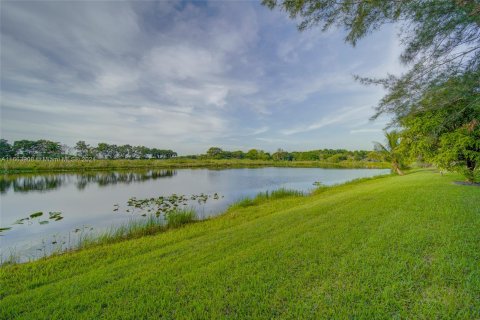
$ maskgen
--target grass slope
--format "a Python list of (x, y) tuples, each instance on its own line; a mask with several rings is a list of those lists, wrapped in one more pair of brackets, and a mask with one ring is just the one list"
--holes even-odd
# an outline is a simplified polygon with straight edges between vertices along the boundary
[(23, 265), (9, 266), (0, 269), (0, 319), (71, 319), (78, 318), (93, 319), (198, 318), (284, 318), (288, 319), (309, 318), (449, 318), (472, 319), (480, 317), (480, 188), (452, 184), (453, 176), (441, 176), (428, 170), (401, 177), (388, 177), (323, 189), (309, 197), (291, 197), (266, 201), (255, 206), (235, 207), (221, 217), (157, 235), (92, 248)]

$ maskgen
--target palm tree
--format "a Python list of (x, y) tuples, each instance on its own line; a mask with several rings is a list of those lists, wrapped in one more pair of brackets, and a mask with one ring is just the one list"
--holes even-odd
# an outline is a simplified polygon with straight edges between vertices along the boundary
[(405, 175), (401, 170), (402, 164), (401, 154), (399, 150), (400, 142), (400, 133), (394, 130), (389, 132), (385, 131), (386, 145), (384, 145), (378, 142), (374, 142), (374, 147), (376, 151), (382, 154), (385, 160), (391, 162), (392, 166), (392, 171), (397, 173), (399, 175)]

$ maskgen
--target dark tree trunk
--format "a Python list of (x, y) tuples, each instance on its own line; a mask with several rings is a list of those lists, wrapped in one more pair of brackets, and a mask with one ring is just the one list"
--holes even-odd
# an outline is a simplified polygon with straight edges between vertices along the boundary
[(469, 182), (474, 182), (474, 171), (476, 167), (476, 161), (470, 159), (466, 159), (466, 164), (467, 172), (466, 177)]

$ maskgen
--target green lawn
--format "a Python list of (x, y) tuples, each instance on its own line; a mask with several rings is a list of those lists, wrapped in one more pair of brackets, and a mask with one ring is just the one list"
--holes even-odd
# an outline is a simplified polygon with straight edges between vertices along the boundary
[(388, 177), (323, 189), (312, 196), (269, 200), (258, 205), (232, 209), (221, 217), (152, 236), (92, 248), (27, 264), (0, 268), (0, 318), (5, 319), (102, 319), (135, 319), (286, 318), (290, 319), (309, 318), (347, 318), (480, 319), (480, 187), (454, 185), (452, 181), (460, 178), (453, 175), (441, 176), (430, 171), (421, 171), (401, 177)]

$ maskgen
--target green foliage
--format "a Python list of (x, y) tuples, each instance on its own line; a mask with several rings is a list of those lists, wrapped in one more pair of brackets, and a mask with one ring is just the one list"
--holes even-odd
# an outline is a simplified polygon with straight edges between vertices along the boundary
[(206, 154), (208, 158), (217, 159), (222, 159), (223, 157), (223, 151), (221, 148), (215, 147), (210, 147)]
[(64, 154), (62, 147), (59, 142), (55, 142), (43, 139), (35, 141), (29, 140), (23, 140), (15, 141), (11, 147), (8, 143), (8, 141), (2, 139), (1, 146), (1, 158), (18, 157), (58, 158)]
[(478, 120), (475, 124), (475, 128), (470, 129), (466, 128), (460, 128), (452, 132), (449, 132), (442, 135), (439, 140), (439, 148), (438, 152), (435, 156), (433, 161), (441, 168), (457, 170), (463, 174), (467, 180), (471, 182), (480, 181), (480, 128)]
[(4, 139), (0, 139), (0, 158), (8, 158), (12, 156), (12, 147), (8, 142), (8, 141)]
[[(167, 150), (154, 148), (148, 148), (144, 146), (136, 146), (124, 145), (118, 146), (114, 144), (110, 144), (101, 142), (96, 147), (92, 147), (84, 141), (78, 141), (73, 149), (76, 151), (76, 158), (85, 159), (107, 159), (111, 160), (118, 159), (168, 159), (176, 157), (177, 153), (171, 150)], [(41, 158), (57, 159), (60, 158), (75, 158), (74, 156), (67, 153), (68, 146), (60, 145), (60, 143), (42, 139), (37, 141), (25, 140), (14, 141), (13, 145), (10, 145), (7, 140), (0, 139), (0, 158), (4, 159), (14, 157)]]
[[(418, 158), (433, 163), (442, 169), (461, 171), (469, 181), (473, 181), (480, 162), (480, 138), (479, 134), (480, 104), (478, 95), (469, 93), (470, 80), (463, 77), (451, 78), (447, 83), (438, 85), (436, 89), (425, 94), (421, 104), (421, 111), (406, 117), (401, 121), (404, 128), (403, 135), (402, 148), (413, 158)], [(443, 101), (450, 100), (447, 96), (456, 95), (456, 102), (448, 105), (442, 105)], [(430, 106), (439, 106), (434, 109)]]
[(271, 155), (263, 150), (251, 149), (246, 153), (239, 151), (226, 151), (216, 147), (212, 147), (203, 155), (195, 157), (189, 156), (190, 159), (196, 158), (205, 159), (239, 159), (262, 160), (285, 161), (322, 161), (336, 163), (344, 161), (382, 161), (374, 157), (369, 157), (369, 151), (361, 150), (350, 151), (343, 149), (326, 149), (306, 151), (297, 151), (289, 152), (282, 149), (279, 149)]
[(474, 129), (467, 132), (458, 128), (469, 126), (473, 113), (479, 120), (480, 95), (480, 3), (474, 0), (385, 1), (375, 0), (342, 1), (322, 0), (263, 0), (263, 4), (271, 8), (279, 7), (289, 13), (291, 18), (301, 18), (300, 29), (304, 29), (319, 23), (324, 31), (334, 25), (343, 27), (347, 33), (345, 40), (353, 45), (360, 39), (385, 24), (396, 23), (403, 25), (399, 35), (405, 49), (399, 58), (405, 65), (409, 65), (410, 69), (400, 76), (388, 75), (382, 79), (356, 78), (363, 83), (380, 85), (387, 89), (387, 93), (380, 101), (373, 119), (385, 113), (393, 116), (392, 124), (406, 129), (403, 151), (416, 156), (423, 160), (427, 159), (444, 168), (456, 168), (466, 174), (468, 180), (472, 180), (478, 163), (477, 156), (478, 150), (476, 146), (478, 138)]
[(336, 154), (332, 156), (327, 158), (326, 160), (329, 162), (335, 163), (339, 163), (339, 162), (347, 160), (347, 156), (344, 154)]
[(271, 158), (270, 154), (266, 152), (262, 151), (264, 150), (251, 149), (246, 153), (245, 158), (252, 160), (270, 160)]
[(375, 146), (375, 150), (382, 155), (383, 159), (391, 163), (392, 167), (392, 171), (400, 175), (404, 175), (401, 169), (405, 167), (403, 159), (403, 155), (402, 150), (400, 147), (401, 134), (397, 131), (393, 130), (389, 132), (385, 131), (386, 144), (384, 145), (378, 142), (374, 142)]
[(90, 145), (86, 144), (86, 142), (84, 141), (78, 141), (75, 146), (74, 148), (76, 151), (77, 152), (77, 156), (81, 158), (91, 157), (92, 156), (91, 152), (91, 148)]
[[(411, 66), (410, 70), (399, 77), (389, 75), (383, 79), (359, 79), (366, 83), (380, 84), (388, 89), (388, 93), (379, 103), (376, 116), (385, 113), (393, 114), (397, 122), (406, 115), (416, 110), (423, 94), (439, 83), (447, 80), (452, 77), (478, 71), (480, 66), (480, 5), (477, 1), (443, 0), (408, 1), (361, 0), (351, 1), (312, 0), (263, 0), (263, 4), (271, 8), (279, 7), (289, 13), (291, 18), (301, 18), (299, 28), (303, 29), (320, 24), (323, 31), (334, 26), (342, 26), (347, 33), (345, 40), (353, 45), (359, 40), (383, 25), (395, 22), (402, 25), (399, 35), (404, 46), (404, 50), (400, 57), (403, 63)], [(449, 104), (455, 101), (453, 97), (444, 103)]]

